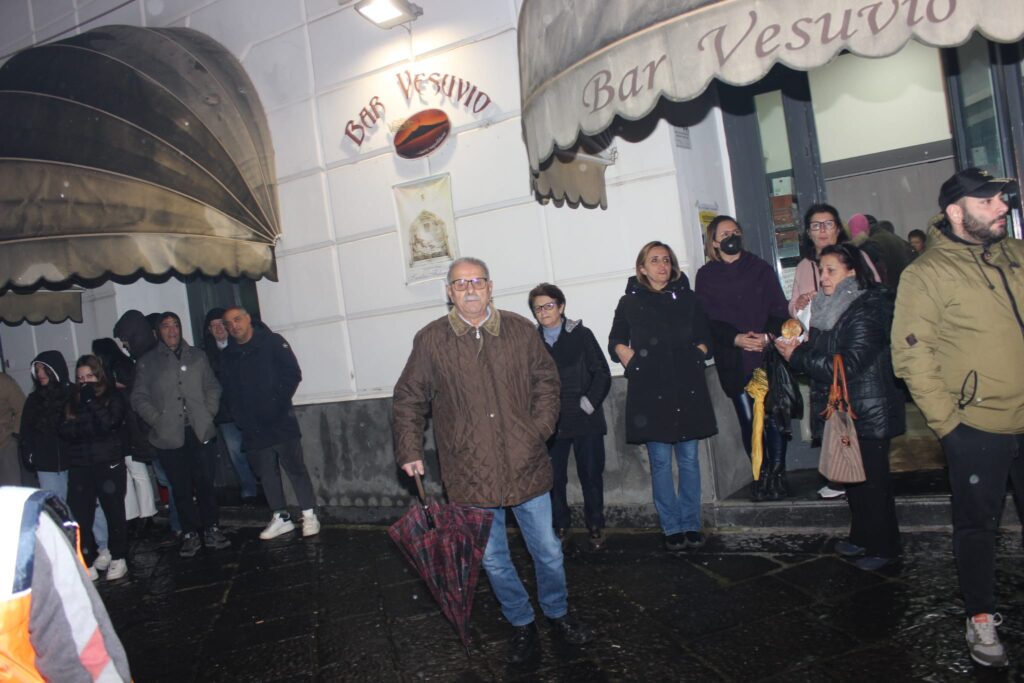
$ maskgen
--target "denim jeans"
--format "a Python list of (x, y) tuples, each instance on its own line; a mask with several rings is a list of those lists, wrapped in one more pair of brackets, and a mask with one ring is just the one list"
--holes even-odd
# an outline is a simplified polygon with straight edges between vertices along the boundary
[(242, 448), (242, 433), (234, 422), (218, 424), (218, 430), (228, 453), (231, 464), (238, 478), (240, 486), (240, 494), (242, 498), (255, 498), (258, 494), (258, 483), (256, 477)]
[[(60, 472), (37, 472), (41, 489), (55, 493), (67, 503), (68, 470)], [(101, 550), (108, 548), (108, 534), (107, 521), (102, 509), (97, 501), (92, 531), (97, 547)]]
[[(650, 442), (646, 444), (650, 461), (653, 497), (663, 534), (668, 535), (701, 530), (701, 489), (698, 453), (698, 438), (674, 443)], [(672, 465), (672, 453), (674, 449), (679, 471), (678, 490), (674, 483)]]
[[(550, 618), (560, 618), (568, 612), (568, 599), (561, 544), (555, 535), (552, 525), (550, 495), (545, 493), (510, 508), (515, 516), (535, 566), (539, 602), (543, 613)], [(491, 508), (495, 514), (482, 563), (506, 619), (514, 626), (524, 626), (534, 621), (534, 613), (527, 593), (513, 564), (509, 550), (506, 526), (506, 508)]]

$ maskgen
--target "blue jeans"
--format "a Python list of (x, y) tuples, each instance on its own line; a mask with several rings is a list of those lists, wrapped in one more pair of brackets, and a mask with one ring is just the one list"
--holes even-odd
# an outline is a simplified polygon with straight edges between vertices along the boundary
[(240, 486), (240, 494), (242, 498), (255, 498), (258, 493), (258, 483), (247, 458), (242, 449), (242, 433), (234, 422), (218, 424), (218, 428), (233, 468), (238, 478)]
[[(568, 612), (568, 600), (561, 545), (553, 531), (550, 496), (547, 492), (511, 508), (535, 565), (539, 603), (544, 614), (550, 618), (561, 618)], [(494, 514), (491, 530), (482, 563), (506, 619), (514, 626), (522, 626), (534, 622), (534, 613), (526, 591), (513, 564), (509, 550), (505, 518), (506, 508), (491, 508)]]
[[(650, 442), (646, 444), (650, 462), (653, 497), (663, 534), (668, 535), (701, 530), (701, 489), (698, 453), (698, 438), (674, 443)], [(674, 484), (672, 468), (672, 454), (674, 448), (679, 474), (678, 490)]]
[[(57, 494), (63, 501), (67, 502), (68, 470), (60, 472), (48, 472), (38, 471), (37, 474), (41, 489)], [(101, 550), (108, 548), (108, 534), (107, 521), (102, 509), (97, 502), (92, 531), (97, 547)]]
[(172, 531), (179, 534), (182, 530), (174, 498), (173, 491), (166, 473), (158, 459), (153, 459), (152, 464), (159, 484), (168, 489), (168, 501), (169, 525)]

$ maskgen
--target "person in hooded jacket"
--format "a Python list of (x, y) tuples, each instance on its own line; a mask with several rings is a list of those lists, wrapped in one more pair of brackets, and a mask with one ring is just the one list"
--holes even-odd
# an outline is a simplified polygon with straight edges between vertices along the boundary
[[(747, 456), (751, 456), (753, 429), (753, 400), (745, 390), (755, 369), (762, 366), (769, 333), (778, 334), (780, 326), (788, 317), (788, 304), (776, 272), (766, 261), (743, 249), (741, 227), (733, 217), (720, 214), (707, 225), (705, 241), (706, 264), (697, 271), (694, 291), (708, 317), (714, 341), (715, 365), (723, 391), (733, 402)], [(765, 453), (758, 479), (753, 485), (751, 497), (753, 501), (780, 500), (788, 495), (785, 474), (786, 438), (773, 419), (767, 418), (765, 422)]]
[(72, 391), (64, 410), (64, 417), (59, 427), (59, 435), (69, 442), (68, 505), (81, 526), (81, 550), (93, 580), (97, 577), (97, 546), (91, 531), (98, 499), (107, 520), (111, 558), (106, 577), (111, 581), (127, 574), (127, 532), (124, 503), (126, 484), (126, 471), (120, 433), (128, 407), (124, 396), (107, 377), (101, 362), (93, 354), (80, 357), (76, 364), (77, 385)]
[[(221, 441), (239, 480), (241, 500), (243, 504), (254, 504), (258, 494), (258, 481), (242, 448), (242, 437), (240, 429), (235, 422), (227, 405), (226, 395), (222, 393), (218, 411), (214, 419)], [(217, 307), (208, 311), (204, 319), (203, 349), (217, 378), (223, 385), (222, 374), (222, 358), (230, 340), (224, 321), (225, 308)]]
[(528, 303), (538, 323), (538, 331), (558, 367), (561, 384), (561, 409), (555, 434), (548, 442), (548, 451), (552, 461), (554, 483), (551, 494), (553, 524), (561, 541), (566, 543), (570, 524), (570, 512), (566, 496), (568, 460), (570, 449), (574, 452), (577, 471), (584, 499), (584, 520), (589, 533), (589, 544), (595, 551), (604, 545), (603, 476), (605, 461), (604, 436), (607, 430), (602, 404), (610, 389), (610, 374), (607, 362), (593, 333), (579, 321), (564, 317), (565, 297), (561, 289), (552, 284), (542, 283), (529, 292)]
[(894, 379), (889, 338), (893, 318), (894, 294), (883, 286), (876, 284), (857, 247), (847, 243), (825, 247), (819, 255), (820, 289), (812, 301), (810, 337), (806, 343), (778, 338), (775, 346), (795, 370), (808, 375), (811, 381), (812, 434), (820, 439), (824, 430), (824, 412), (833, 378), (833, 360), (836, 353), (842, 357), (866, 478), (865, 482), (845, 485), (851, 516), (850, 539), (838, 541), (834, 549), (842, 556), (856, 558), (854, 565), (866, 570), (876, 570), (893, 563), (902, 551), (889, 466), (889, 440), (905, 432), (905, 400)]
[[(71, 395), (67, 363), (62, 354), (56, 350), (47, 350), (37, 355), (30, 365), (33, 390), (26, 399), (22, 415), (19, 442), (21, 458), (25, 467), (36, 472), (41, 489), (55, 493), (63, 500), (67, 500), (70, 459), (67, 442), (60, 436), (59, 428), (64, 419), (64, 408)], [(99, 550), (94, 565), (97, 570), (107, 570), (112, 559), (108, 546), (108, 534), (107, 523), (102, 508), (96, 506), (92, 532)]]
[[(156, 457), (155, 449), (149, 441), (149, 427), (138, 415), (132, 407), (128, 418), (131, 437), (131, 451), (134, 459), (151, 462), (159, 484), (167, 490), (168, 503), (169, 524), (174, 543), (183, 535), (171, 484), (160, 462)], [(135, 365), (144, 355), (157, 346), (156, 331), (150, 321), (150, 316), (145, 316), (139, 310), (129, 309), (119, 319), (113, 329), (114, 336), (122, 342), (133, 363), (132, 372), (132, 387), (134, 382)]]
[[(707, 319), (678, 264), (675, 254), (667, 244), (653, 240), (642, 248), (636, 259), (636, 275), (628, 280), (625, 294), (618, 303), (609, 337), (609, 350), (612, 360), (622, 363), (627, 381), (626, 417), (626, 442), (646, 444), (650, 461), (653, 496), (668, 551), (676, 551), (703, 545), (704, 538), (701, 532), (701, 490), (698, 451), (699, 440), (717, 433), (716, 421), (705, 377), (705, 360), (711, 356), (711, 334)], [(677, 459), (679, 474), (678, 488), (673, 484), (672, 451)]]

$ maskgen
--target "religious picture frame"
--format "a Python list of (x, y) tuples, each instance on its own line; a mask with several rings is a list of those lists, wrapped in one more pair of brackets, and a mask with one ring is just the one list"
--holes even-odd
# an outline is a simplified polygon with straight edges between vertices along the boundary
[(396, 216), (406, 282), (406, 285), (445, 277), (449, 265), (458, 255), (450, 174), (445, 173), (393, 186)]

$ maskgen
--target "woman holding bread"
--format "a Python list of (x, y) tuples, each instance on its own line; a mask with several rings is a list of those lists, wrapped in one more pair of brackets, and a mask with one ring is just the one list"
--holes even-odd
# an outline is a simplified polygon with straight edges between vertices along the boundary
[(843, 357), (852, 411), (867, 481), (846, 486), (851, 522), (849, 539), (839, 541), (834, 548), (839, 555), (858, 559), (853, 562), (864, 570), (877, 570), (895, 561), (901, 548), (888, 461), (890, 439), (905, 432), (905, 400), (894, 382), (891, 360), (890, 335), (894, 303), (893, 292), (874, 283), (858, 248), (850, 244), (826, 246), (819, 255), (820, 287), (811, 304), (810, 336), (807, 342), (776, 338), (775, 347), (794, 369), (811, 377), (812, 434), (820, 439), (824, 428), (823, 416), (833, 375), (833, 358), (837, 353)]
[[(733, 402), (738, 419), (746, 453), (750, 457), (753, 428), (753, 399), (744, 391), (755, 369), (762, 365), (764, 351), (768, 343), (768, 333), (778, 334), (781, 323), (788, 318), (787, 302), (777, 274), (767, 262), (743, 249), (741, 225), (731, 216), (719, 215), (706, 228), (705, 251), (707, 263), (698, 270), (695, 283), (695, 292), (708, 318), (714, 342), (715, 363), (722, 389)], [(759, 478), (753, 485), (751, 500), (780, 500), (786, 497), (785, 472), (786, 439), (771, 419), (766, 419), (765, 454)]]

